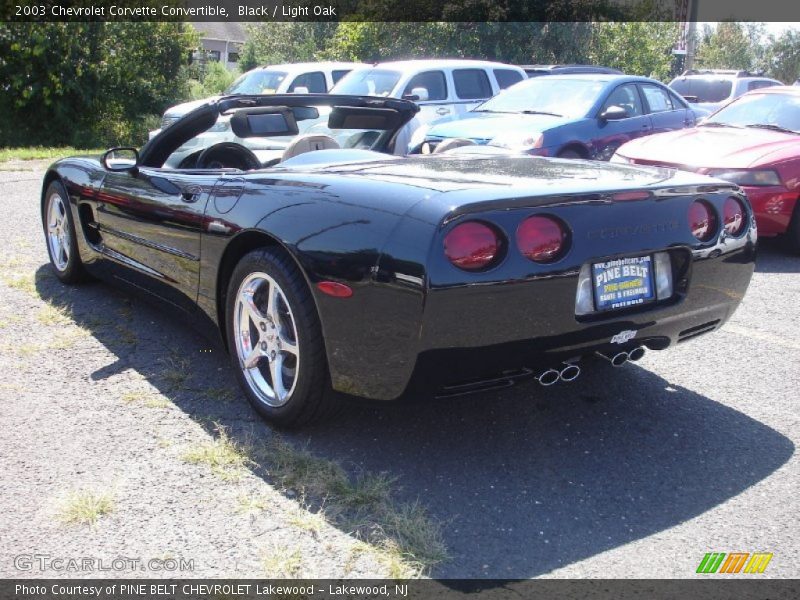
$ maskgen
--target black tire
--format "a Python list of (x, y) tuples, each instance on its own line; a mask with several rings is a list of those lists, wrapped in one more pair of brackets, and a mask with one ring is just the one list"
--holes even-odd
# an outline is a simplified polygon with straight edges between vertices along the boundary
[(580, 153), (575, 150), (571, 149), (566, 149), (558, 153), (557, 158), (574, 159), (579, 159), (584, 158)]
[(786, 231), (782, 236), (783, 247), (784, 246), (786, 250), (795, 254), (800, 254), (800, 199), (795, 203), (795, 207), (788, 227)]
[[(244, 256), (235, 267), (228, 285), (226, 300), (226, 335), (232, 363), (239, 383), (248, 399), (259, 414), (271, 423), (279, 427), (292, 428), (331, 418), (341, 407), (341, 399), (331, 388), (324, 343), (319, 318), (313, 298), (300, 271), (294, 262), (280, 249), (267, 247), (252, 251)], [(256, 273), (266, 274), (277, 283), (293, 318), (296, 339), (299, 349), (296, 365), (296, 380), (283, 405), (274, 407), (260, 397), (245, 374), (247, 370), (240, 359), (235, 316), (239, 291), (245, 281)], [(263, 370), (266, 357), (259, 362), (259, 369)]]
[[(49, 184), (42, 202), (42, 222), (46, 245), (52, 268), (59, 280), (67, 284), (75, 284), (87, 280), (88, 276), (85, 270), (80, 257), (77, 237), (68, 195), (61, 181), (55, 180)], [(58, 260), (54, 255), (53, 243), (48, 228), (48, 216), (56, 195), (60, 198), (64, 211), (65, 227), (62, 225), (62, 233), (69, 242), (69, 252), (65, 262), (63, 253)]]

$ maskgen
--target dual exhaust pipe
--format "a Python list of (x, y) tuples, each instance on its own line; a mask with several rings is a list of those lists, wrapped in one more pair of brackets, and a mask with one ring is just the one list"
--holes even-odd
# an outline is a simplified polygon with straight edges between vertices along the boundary
[(628, 351), (622, 351), (612, 355), (601, 352), (595, 353), (599, 356), (610, 362), (613, 367), (620, 367), (629, 361), (635, 362), (639, 360), (644, 356), (645, 352), (644, 346), (640, 346)]
[(553, 368), (548, 369), (542, 372), (537, 378), (538, 382), (545, 387), (553, 385), (559, 381), (570, 382), (578, 378), (581, 373), (580, 367), (574, 364), (568, 363), (564, 363), (563, 367), (560, 370)]
[[(550, 368), (540, 373), (536, 378), (541, 385), (547, 387), (555, 384), (560, 381), (569, 382), (576, 380), (581, 375), (581, 370), (579, 366), (571, 363), (564, 363), (560, 370), (556, 368)], [(610, 362), (613, 367), (621, 367), (629, 361), (635, 362), (641, 359), (644, 355), (646, 350), (644, 346), (638, 346), (629, 351), (622, 351), (612, 355), (600, 352), (595, 353), (599, 356)]]

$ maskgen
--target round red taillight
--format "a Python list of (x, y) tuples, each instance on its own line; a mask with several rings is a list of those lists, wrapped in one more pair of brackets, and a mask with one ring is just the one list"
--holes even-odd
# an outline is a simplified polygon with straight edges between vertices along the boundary
[(726, 199), (723, 208), (723, 226), (727, 234), (734, 236), (740, 235), (744, 229), (745, 225), (745, 211), (741, 202), (737, 198), (730, 197)]
[(535, 262), (544, 263), (555, 261), (561, 256), (566, 245), (567, 233), (563, 225), (555, 219), (543, 216), (532, 216), (523, 221), (517, 229), (517, 246), (520, 252), (527, 258)]
[(714, 210), (711, 205), (702, 200), (696, 200), (690, 205), (688, 213), (689, 226), (692, 233), (699, 241), (708, 241), (716, 233), (716, 218)]
[(461, 224), (452, 229), (446, 236), (444, 240), (444, 251), (449, 261), (454, 265), (462, 269), (471, 271), (483, 269), (493, 263), (500, 253), (501, 243), (499, 236), (493, 228), (480, 222), (470, 221)]

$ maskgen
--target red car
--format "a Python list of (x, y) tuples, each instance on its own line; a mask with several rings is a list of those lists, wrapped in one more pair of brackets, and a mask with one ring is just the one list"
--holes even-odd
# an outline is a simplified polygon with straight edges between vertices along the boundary
[(625, 144), (618, 149), (611, 161), (647, 165), (666, 166), (705, 174), (739, 184), (745, 191), (754, 209), (759, 236), (782, 236), (793, 251), (800, 252), (800, 130), (800, 87), (780, 86), (762, 89), (744, 94), (707, 118), (702, 124), (696, 127), (639, 138)]

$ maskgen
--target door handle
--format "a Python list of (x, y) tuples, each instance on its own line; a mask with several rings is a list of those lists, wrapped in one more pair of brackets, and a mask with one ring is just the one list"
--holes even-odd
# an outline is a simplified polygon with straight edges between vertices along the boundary
[(188, 186), (182, 190), (181, 195), (182, 201), (186, 203), (192, 203), (197, 201), (202, 190), (201, 186)]
[(450, 110), (449, 109), (444, 107), (441, 107), (436, 110), (437, 114), (442, 115), (449, 114)]

